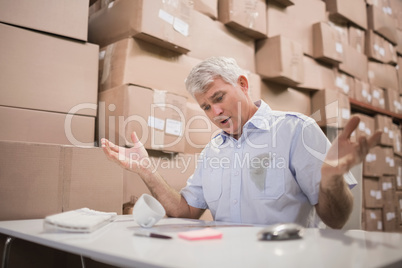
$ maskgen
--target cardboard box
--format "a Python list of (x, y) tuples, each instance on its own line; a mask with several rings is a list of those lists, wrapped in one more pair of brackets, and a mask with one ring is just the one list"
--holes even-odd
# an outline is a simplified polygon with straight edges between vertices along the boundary
[(59, 113), (42, 111), (0, 106), (0, 124), (2, 127), (0, 130), (0, 140), (20, 141), (27, 142), (49, 143), (70, 145), (83, 146), (94, 146), (95, 138), (95, 117)]
[(385, 44), (384, 43), (385, 51), (385, 58), (384, 62), (392, 65), (396, 65), (397, 63), (397, 48), (391, 43), (385, 39), (383, 39)]
[(335, 69), (321, 63), (308, 56), (303, 56), (303, 64), (304, 74), (303, 83), (297, 85), (296, 88), (298, 89), (310, 91), (318, 90), (331, 89), (335, 89)]
[(318, 125), (324, 127), (329, 125), (333, 127), (342, 128), (346, 125), (347, 122), (350, 118), (350, 107), (349, 98), (344, 94), (337, 90), (333, 89), (328, 89), (321, 91), (313, 92), (311, 96), (311, 107), (312, 115), (311, 117), (317, 121)]
[(100, 93), (99, 99), (100, 103), (100, 108), (104, 109), (99, 111), (99, 121), (98, 125), (99, 129), (99, 140), (104, 137), (121, 146), (126, 146), (130, 147), (134, 146), (131, 139), (131, 134), (134, 130), (146, 149), (158, 150), (172, 152), (184, 152), (185, 143), (184, 136), (184, 132), (186, 121), (186, 98), (176, 94), (160, 90), (142, 87), (134, 85), (124, 85)]
[(363, 194), (364, 206), (366, 208), (383, 208), (382, 192), (378, 178), (373, 178), (365, 177), (367, 178), (363, 178), (363, 186), (364, 196)]
[(383, 175), (383, 172), (385, 164), (384, 158), (385, 158), (384, 152), (380, 146), (375, 146), (374, 148), (370, 149), (369, 153), (366, 156), (363, 162), (363, 175), (369, 177), (379, 177)]
[(265, 101), (273, 110), (285, 111), (298, 112), (307, 115), (311, 115), (311, 104), (310, 93), (305, 91), (301, 91), (294, 88), (279, 84), (267, 81), (263, 81), (261, 87), (261, 99)]
[(387, 39), (387, 40), (393, 44), (397, 44), (398, 38), (397, 40), (396, 25), (395, 21), (392, 16), (384, 12), (379, 8), (373, 5), (369, 5), (367, 8), (367, 15), (368, 27)]
[(96, 116), (97, 92), (98, 46), (91, 44), (69, 40), (0, 23), (0, 48), (2, 52), (0, 56), (0, 81), (2, 81), (2, 90), (0, 90), (0, 105), (6, 106), (66, 113), (76, 113), (80, 115)]
[(186, 90), (184, 82), (185, 79), (193, 67), (200, 62), (200, 60), (176, 53), (164, 48), (139, 40), (132, 38), (128, 38), (107, 46), (100, 51), (99, 86), (101, 92), (111, 88), (117, 87), (126, 84), (132, 84), (164, 90), (188, 97), (188, 101), (194, 101), (190, 94)]
[(383, 132), (381, 136), (380, 143), (379, 142), (380, 145), (389, 146), (393, 147), (393, 133), (392, 118), (388, 116), (379, 114), (378, 114), (374, 116), (375, 123), (375, 127), (376, 131), (378, 129), (382, 131)]
[[(398, 192), (400, 191), (396, 192), (396, 195), (397, 207), (400, 211), (402, 214), (402, 192)], [(402, 224), (402, 222), (399, 223)], [(402, 217), (401, 218), (402, 220)]]
[(343, 62), (339, 64), (339, 70), (340, 70), (350, 75), (363, 81), (368, 81), (367, 72), (368, 74), (368, 63), (367, 56), (359, 52), (355, 49), (349, 45), (344, 45), (344, 58)]
[(398, 82), (397, 71), (395, 67), (388, 64), (384, 64), (376, 62), (370, 61), (368, 63), (368, 74), (369, 82), (372, 84), (382, 88), (391, 88), (396, 90), (398, 87)]
[(202, 60), (214, 56), (222, 56), (234, 58), (237, 62), (239, 66), (245, 70), (255, 73), (255, 61), (254, 57), (255, 49), (255, 40), (235, 30), (229, 28), (219, 21), (215, 21), (207, 16), (194, 10), (193, 15), (192, 34), (190, 35), (191, 51), (187, 54), (188, 56)]
[(394, 206), (396, 198), (395, 193), (396, 189), (395, 184), (395, 176), (381, 176), (379, 182), (382, 193), (383, 202), (384, 206)]
[(352, 91), (352, 93), (350, 97), (358, 101), (363, 103), (370, 104), (372, 103), (372, 98), (373, 98), (370, 85), (369, 84), (358, 79), (355, 79), (354, 84), (354, 91)]
[(264, 0), (244, 1), (246, 0), (218, 0), (218, 19), (224, 24), (238, 31), (243, 33), (248, 36), (255, 39), (267, 38), (266, 6), (266, 1)]
[(375, 34), (372, 30), (368, 30), (366, 36), (366, 55), (367, 55), (369, 59), (376, 60), (384, 63), (385, 52), (384, 43), (384, 38), (383, 38), (379, 35)]
[(395, 164), (393, 148), (389, 147), (382, 147), (384, 158), (384, 162), (383, 175), (396, 175), (396, 168)]
[(399, 67), (397, 69), (398, 85), (399, 90), (399, 94), (402, 95), (402, 57), (398, 56), (397, 63), (397, 64)]
[(20, 142), (0, 141), (1, 158), (0, 165), (0, 201), (0, 220), (37, 219), (51, 214), (78, 208), (87, 207), (95, 210), (121, 213), (122, 196), (123, 190), (122, 169), (114, 163), (107, 159), (101, 148), (82, 148), (71, 146)]
[(396, 124), (392, 124), (393, 145), (394, 153), (395, 154), (402, 157), (402, 137), (401, 128), (400, 126)]
[(360, 137), (365, 136), (365, 137), (369, 137), (374, 134), (376, 128), (375, 127), (375, 120), (373, 117), (363, 114), (359, 113), (355, 113), (352, 115), (357, 115), (360, 119), (360, 121), (358, 127), (352, 132), (351, 139), (353, 141), (358, 141)]
[(353, 26), (349, 26), (348, 29), (348, 41), (349, 45), (356, 49), (359, 52), (363, 54), (365, 54), (365, 35), (366, 31), (365, 31), (360, 28)]
[(260, 100), (261, 98), (261, 87), (262, 81), (261, 77), (257, 74), (250, 72), (248, 72), (247, 75), (248, 80), (249, 84), (249, 88), (248, 93), (251, 98), (253, 102)]
[[(402, 29), (397, 29), (396, 34), (397, 32), (397, 45), (395, 47), (395, 51), (396, 49), (397, 54), (402, 55)], [(399, 13), (402, 15), (402, 12)]]
[(88, 29), (88, 18), (89, 0), (58, 0), (57, 4), (51, 0), (32, 1), (30, 0), (2, 0), (0, 3), (0, 22), (6, 23), (27, 28), (80, 40), (87, 41)]
[(370, 86), (372, 94), (372, 106), (383, 109), (385, 109), (385, 90), (371, 84)]
[(402, 156), (400, 155), (395, 155), (394, 158), (396, 167), (396, 171), (395, 184), (396, 190), (402, 190)]
[(330, 17), (332, 21), (350, 22), (360, 27), (360, 28), (367, 29), (367, 21), (366, 8), (366, 4), (364, 0), (355, 0), (351, 1), (347, 0), (323, 0), (326, 4), (326, 10), (330, 13)]
[(333, 65), (336, 65), (343, 61), (344, 53), (343, 45), (341, 35), (330, 23), (324, 22), (320, 22), (313, 25), (313, 44), (314, 52), (313, 54), (314, 58)]
[(256, 46), (255, 58), (256, 66), (256, 72), (264, 79), (271, 80), (278, 83), (290, 86), (295, 86), (303, 82), (304, 75), (303, 62), (303, 53), (301, 45), (283, 36), (274, 37), (257, 41)]
[(218, 0), (198, 0), (200, 1), (195, 1), (193, 2), (194, 6), (194, 9), (210, 17), (211, 19), (216, 20), (218, 17)]
[(335, 83), (336, 89), (337, 89), (346, 95), (350, 97), (351, 97), (355, 87), (355, 82), (353, 77), (339, 71), (335, 71)]
[(304, 54), (311, 56), (313, 56), (313, 32), (312, 25), (318, 22), (326, 21), (325, 4), (323, 1), (309, 0), (294, 0), (295, 5), (289, 6), (287, 8), (283, 8), (275, 4), (268, 0), (267, 7), (267, 34), (269, 38), (279, 35), (282, 35), (302, 45)]
[(125, 38), (134, 37), (141, 39), (180, 53), (186, 53), (191, 49), (189, 36), (193, 34), (191, 24), (192, 8), (188, 1), (182, 0), (173, 2), (158, 0), (154, 1), (136, 0), (119, 0), (111, 3), (107, 8), (103, 8), (94, 14), (89, 18), (88, 39), (91, 42), (97, 44), (101, 47), (114, 43)]
[(384, 231), (387, 232), (394, 232), (396, 231), (397, 219), (397, 210), (393, 203), (392, 205), (385, 205), (383, 208), (383, 221)]
[(382, 213), (382, 209), (365, 209), (363, 215), (364, 219), (363, 220), (365, 224), (364, 228), (363, 229), (367, 231), (383, 231), (383, 225), (382, 218), (383, 220)]
[(366, 55), (367, 55), (369, 59), (375, 60), (383, 63), (396, 64), (397, 59), (396, 50), (395, 50), (393, 45), (385, 39), (379, 35), (378, 35), (371, 30), (370, 29), (367, 33), (366, 38)]
[(398, 114), (402, 112), (402, 107), (399, 95), (399, 92), (392, 88), (386, 88), (385, 91), (385, 109), (393, 113)]

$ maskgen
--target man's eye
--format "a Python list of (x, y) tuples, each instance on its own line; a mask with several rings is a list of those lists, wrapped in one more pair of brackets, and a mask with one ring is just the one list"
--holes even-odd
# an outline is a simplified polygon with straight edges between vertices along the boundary
[(204, 111), (206, 111), (210, 109), (210, 106), (208, 105), (203, 107)]

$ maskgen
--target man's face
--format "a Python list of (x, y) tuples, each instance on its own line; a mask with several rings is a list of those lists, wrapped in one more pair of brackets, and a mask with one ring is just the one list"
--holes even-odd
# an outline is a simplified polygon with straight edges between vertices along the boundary
[(195, 98), (210, 120), (221, 129), (237, 138), (241, 135), (242, 128), (246, 121), (250, 118), (249, 113), (250, 110), (248, 105), (250, 105), (247, 94), (248, 88), (247, 79), (241, 76), (238, 81), (237, 85), (235, 87), (220, 78), (216, 78), (205, 93), (196, 93)]

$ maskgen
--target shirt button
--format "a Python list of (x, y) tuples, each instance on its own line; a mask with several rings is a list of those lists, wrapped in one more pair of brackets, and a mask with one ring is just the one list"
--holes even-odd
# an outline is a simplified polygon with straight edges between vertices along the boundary
[(237, 204), (238, 201), (235, 199), (233, 200), (233, 204)]
[(237, 147), (239, 150), (241, 148), (241, 144), (238, 144)]
[(239, 175), (239, 172), (237, 171), (235, 172), (234, 173), (235, 176)]

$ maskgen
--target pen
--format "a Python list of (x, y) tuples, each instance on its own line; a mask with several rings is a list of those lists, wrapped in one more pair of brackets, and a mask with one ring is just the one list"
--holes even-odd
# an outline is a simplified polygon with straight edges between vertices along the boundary
[(146, 232), (143, 231), (139, 232), (134, 232), (135, 237), (136, 236), (149, 237), (153, 238), (168, 239), (172, 239), (172, 237), (165, 235), (149, 232)]

